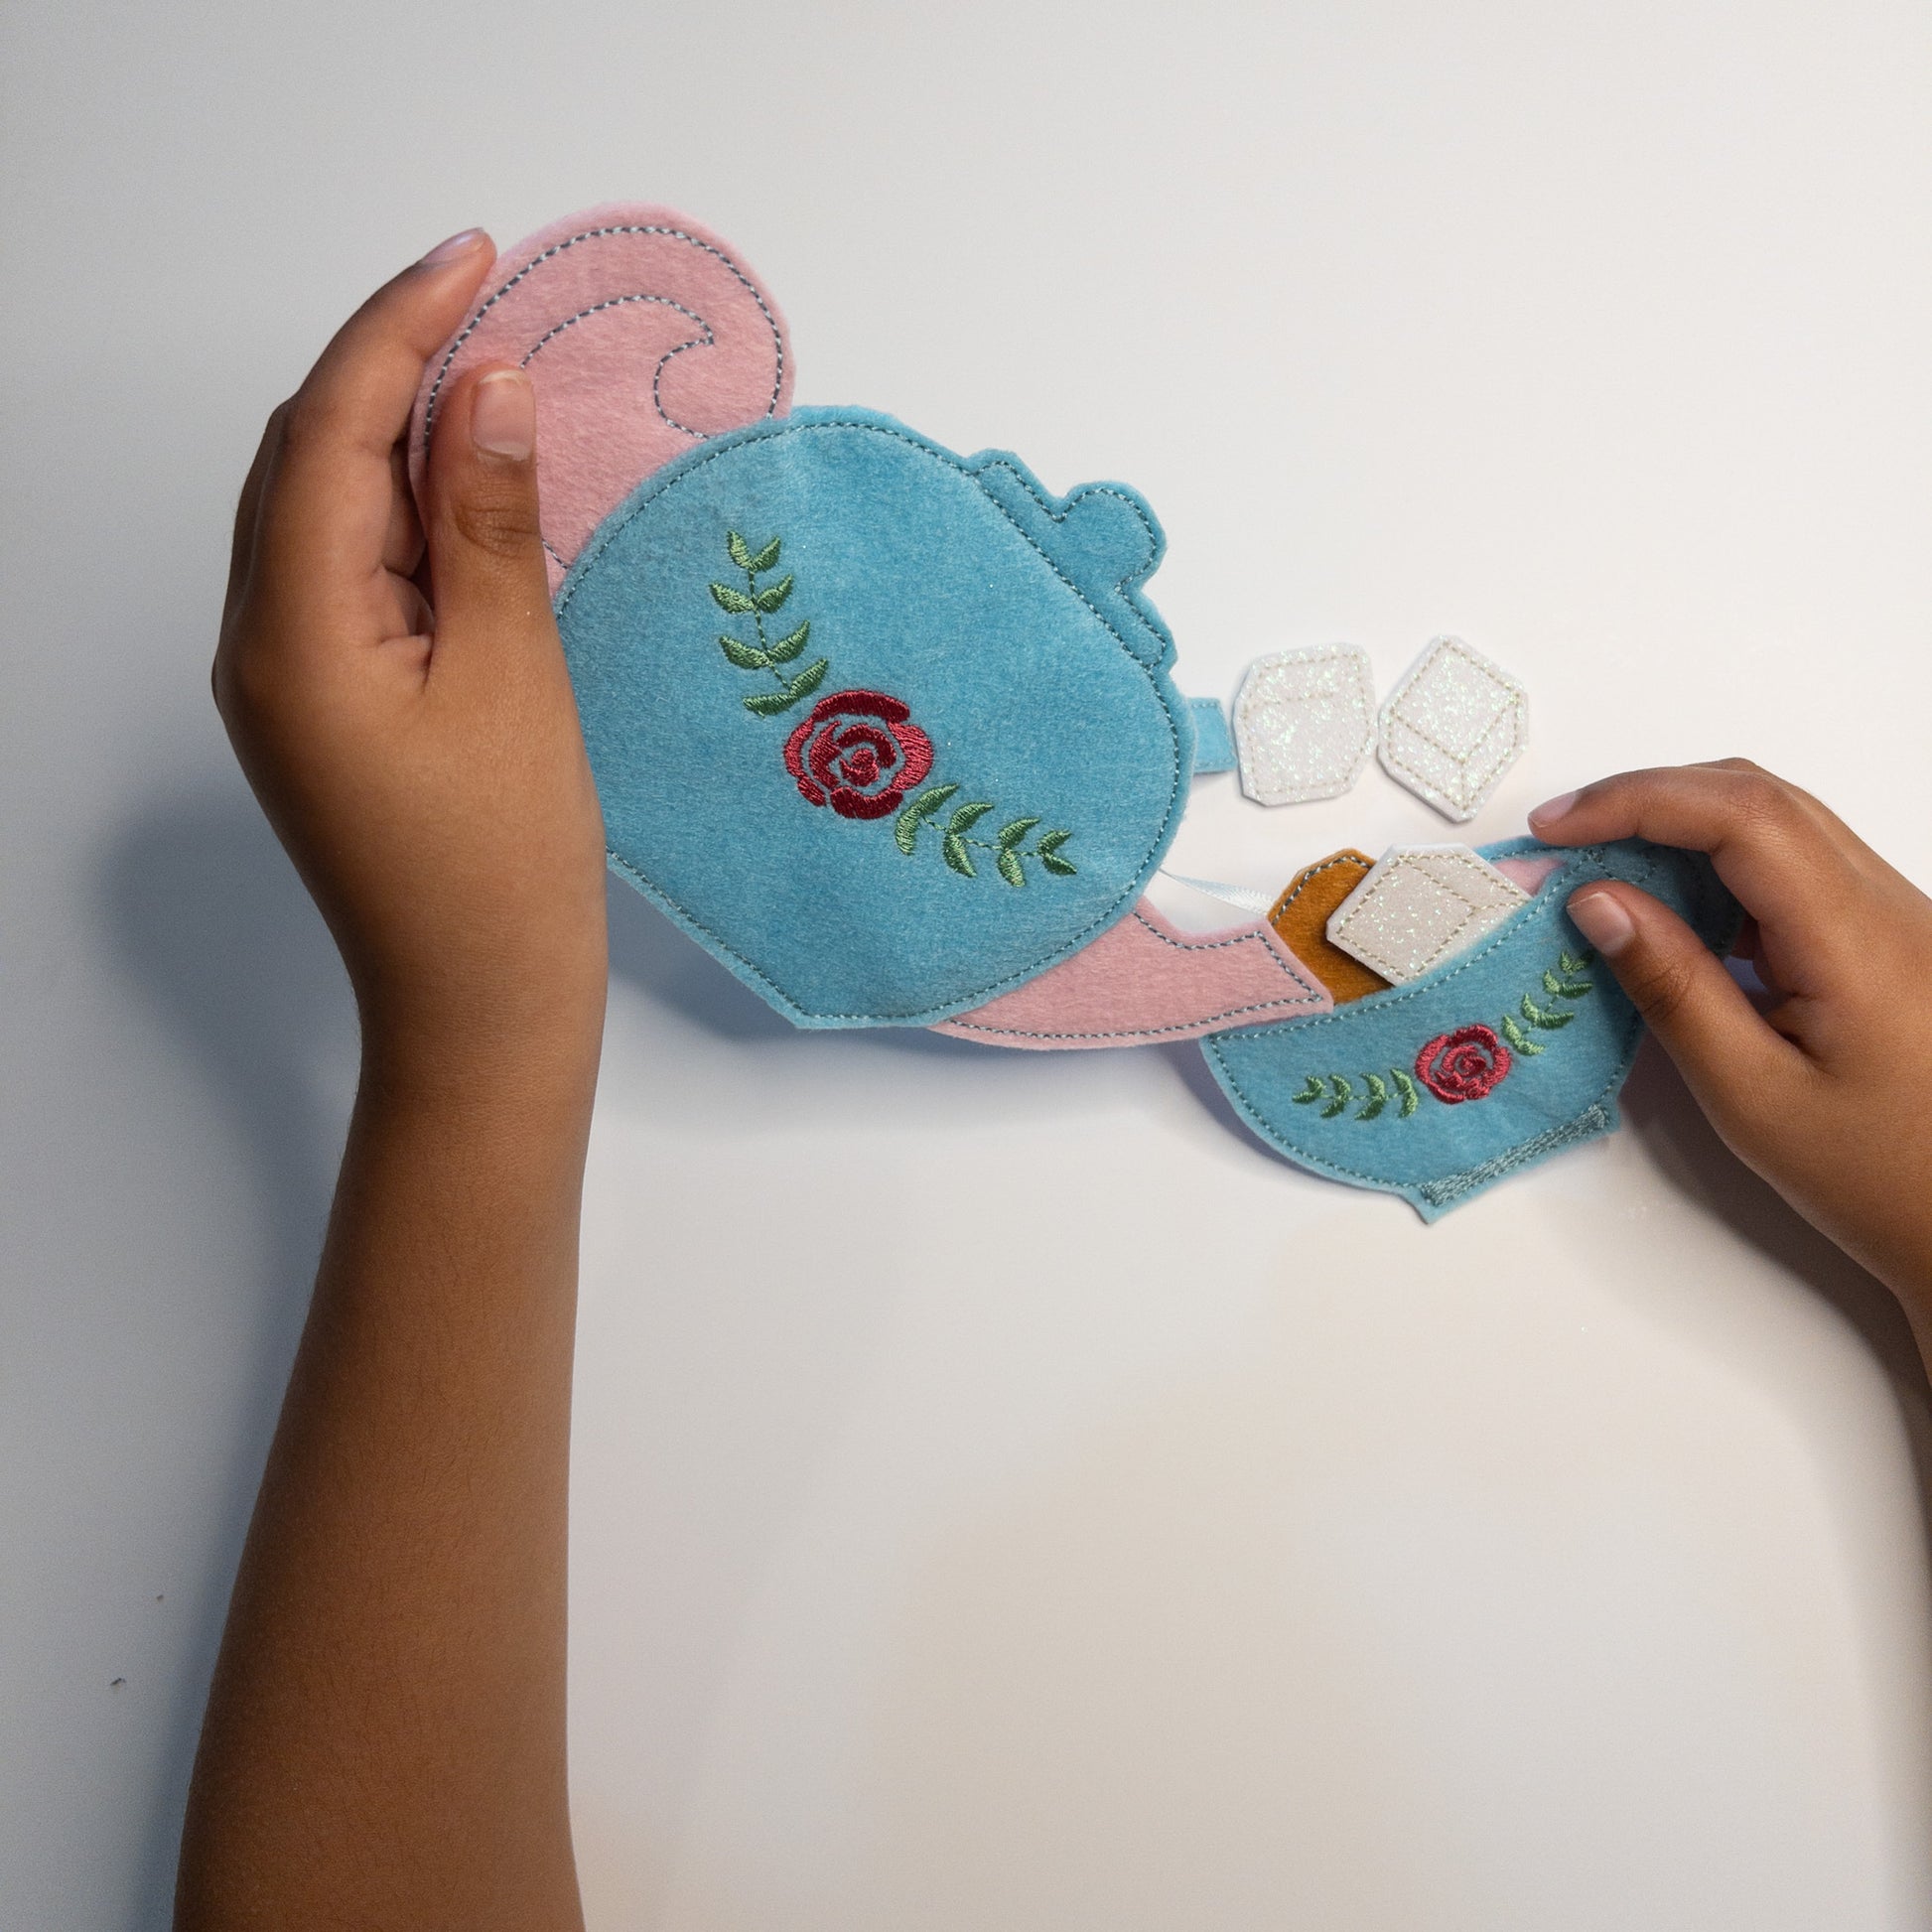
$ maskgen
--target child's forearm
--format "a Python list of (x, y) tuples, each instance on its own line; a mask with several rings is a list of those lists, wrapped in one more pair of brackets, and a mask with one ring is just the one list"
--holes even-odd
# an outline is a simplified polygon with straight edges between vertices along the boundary
[(191, 1792), (176, 1912), (184, 1932), (347, 1925), (541, 1931), (580, 1924), (566, 1801), (565, 1703), (567, 1459), (578, 1210), (605, 997), (603, 828), (550, 607), (537, 520), (533, 394), (516, 369), (480, 369), (449, 388), (431, 449), (422, 521), (403, 478), (400, 444), (427, 357), (458, 324), (491, 258), (486, 238), (471, 233), (435, 251), (365, 304), (271, 422), (243, 495), (213, 687), (238, 756), (342, 948), (363, 1017), (364, 1067), (312, 1308), (241, 1564)]
[(579, 1924), (565, 1795), (566, 1490), (578, 1210), (598, 1035), (591, 1023), (531, 1071), (365, 1068), (314, 1300), (245, 1550), (210, 1701), (185, 1837), (180, 1892), (183, 1927), (354, 1923), (541, 1928)]

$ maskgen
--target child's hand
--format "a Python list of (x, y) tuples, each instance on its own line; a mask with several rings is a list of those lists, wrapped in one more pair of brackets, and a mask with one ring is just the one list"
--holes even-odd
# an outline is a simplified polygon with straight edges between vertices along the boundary
[(578, 1067), (601, 1028), (606, 962), (603, 830), (549, 599), (538, 523), (532, 388), (517, 369), (476, 369), (446, 392), (437, 413), (423, 528), (408, 485), (402, 443), (425, 362), (459, 324), (493, 257), (487, 237), (474, 230), (445, 244), (377, 292), (338, 334), (295, 396), (272, 415), (239, 503), (228, 597), (212, 675), (215, 699), (245, 772), (337, 938), (359, 1000), (366, 1046), (390, 1065), (435, 1074)]
[(1590, 884), (1569, 899), (1570, 914), (1636, 1003), (1725, 1143), (1809, 1219), (1897, 1291), (1922, 1337), (1932, 1335), (1932, 1007), (1923, 988), (1932, 950), (1932, 902), (1814, 798), (1740, 759), (1712, 764), (1621, 773), (1540, 806), (1529, 817), (1534, 834), (1550, 844), (1579, 845), (1635, 836), (1708, 853), (1749, 916), (1734, 951), (1750, 960), (1775, 1001), (1762, 1015), (1681, 919), (1642, 892), (1624, 883)]

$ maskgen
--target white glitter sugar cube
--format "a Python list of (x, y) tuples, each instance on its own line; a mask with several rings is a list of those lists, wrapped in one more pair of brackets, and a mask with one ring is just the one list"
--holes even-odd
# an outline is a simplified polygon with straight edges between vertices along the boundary
[(1453, 635), (1435, 638), (1385, 702), (1379, 720), (1379, 758), (1390, 774), (1450, 820), (1461, 822), (1474, 817), (1527, 745), (1527, 698), (1522, 687), (1494, 663)]

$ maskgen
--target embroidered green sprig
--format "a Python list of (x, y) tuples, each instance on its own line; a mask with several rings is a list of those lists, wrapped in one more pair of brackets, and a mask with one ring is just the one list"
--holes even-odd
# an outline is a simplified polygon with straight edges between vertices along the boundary
[[(1383, 1115), (1392, 1100), (1397, 1103), (1396, 1119), (1409, 1119), (1420, 1107), (1420, 1088), (1410, 1071), (1390, 1066), (1385, 1072), (1360, 1074), (1365, 1103), (1352, 1117), (1359, 1121), (1371, 1121)], [(1320, 1118), (1329, 1119), (1341, 1116), (1357, 1097), (1351, 1082), (1342, 1075), (1310, 1075), (1304, 1090), (1293, 1096), (1295, 1104), (1307, 1106), (1325, 1101)]]
[(780, 714), (819, 687), (829, 667), (829, 658), (819, 657), (791, 675), (778, 668), (800, 657), (811, 635), (809, 619), (780, 638), (770, 639), (763, 620), (774, 615), (786, 604), (795, 583), (791, 573), (760, 589), (758, 579), (778, 564), (782, 544), (776, 536), (756, 550), (738, 531), (727, 532), (727, 549), (732, 563), (746, 574), (746, 590), (715, 581), (708, 587), (715, 602), (728, 616), (753, 618), (757, 644), (726, 634), (719, 635), (720, 648), (735, 667), (748, 672), (770, 671), (779, 689), (746, 696), (744, 708), (762, 718)]
[[(786, 761), (809, 803), (826, 804), (847, 817), (880, 817), (903, 795), (891, 785), (895, 769), (915, 782), (931, 768), (930, 738), (909, 721), (904, 704), (889, 695), (864, 690), (823, 698), (786, 744)], [(785, 606), (795, 585), (792, 572), (761, 585), (759, 580), (778, 568), (782, 541), (775, 535), (757, 549), (737, 530), (726, 531), (726, 548), (732, 564), (745, 575), (745, 589), (714, 580), (709, 587), (714, 603), (730, 617), (753, 620), (756, 641), (722, 633), (717, 640), (728, 661), (743, 672), (769, 672), (778, 688), (746, 696), (741, 702), (759, 718), (780, 715), (818, 688), (830, 667), (829, 658), (818, 657), (793, 673), (780, 668), (798, 660), (809, 643), (810, 619), (774, 640), (764, 623)], [(915, 855), (921, 828), (931, 823), (945, 866), (966, 880), (979, 877), (974, 852), (990, 854), (1000, 879), (1017, 890), (1028, 886), (1030, 859), (1052, 877), (1078, 876), (1062, 849), (1073, 834), (1063, 827), (1034, 834), (1043, 821), (1036, 814), (1010, 819), (987, 839), (973, 829), (998, 808), (993, 800), (970, 799), (957, 803), (942, 826), (937, 817), (962, 789), (957, 781), (928, 786), (908, 799), (897, 813), (893, 835), (902, 854)], [(885, 724), (898, 748), (898, 764), (879, 764), (877, 737), (850, 754), (836, 741), (829, 750), (812, 738), (823, 713), (849, 711), (860, 723)], [(866, 775), (855, 774), (860, 758), (871, 760)], [(855, 763), (840, 771), (840, 759), (847, 755)], [(832, 769), (818, 767), (823, 756)], [(831, 733), (837, 717), (822, 728)], [(877, 799), (879, 810), (864, 809)]]
[[(1422, 1091), (1413, 1073), (1393, 1066), (1384, 1072), (1358, 1073), (1356, 1083), (1341, 1074), (1310, 1074), (1303, 1089), (1292, 1097), (1295, 1105), (1320, 1108), (1319, 1119), (1336, 1119), (1347, 1113), (1358, 1099), (1364, 1103), (1350, 1116), (1356, 1122), (1374, 1121), (1389, 1111), (1391, 1102), (1396, 1103), (1392, 1119), (1409, 1120), (1419, 1111)], [(1567, 1007), (1541, 1004), (1533, 993), (1522, 995), (1517, 1014), (1504, 1014), (1499, 1022), (1501, 1032), (1512, 1052), (1528, 1057), (1540, 1056), (1548, 1047), (1533, 1035), (1559, 1032), (1577, 1017), (1573, 1007), (1595, 990), (1587, 970), (1597, 957), (1591, 949), (1575, 956), (1567, 950), (1561, 951), (1556, 969), (1542, 972), (1541, 987), (1545, 1000), (1574, 1003)]]
[[(978, 877), (972, 853), (976, 849), (993, 854), (996, 870), (1009, 887), (1024, 888), (1029, 882), (1024, 861), (1035, 858), (1046, 873), (1061, 877), (1077, 876), (1077, 869), (1060, 851), (1073, 834), (1065, 829), (1048, 829), (1028, 846), (1027, 837), (1043, 821), (1037, 816), (1019, 817), (1001, 826), (990, 841), (969, 835), (978, 822), (998, 808), (992, 800), (968, 800), (956, 807), (940, 832), (940, 851), (947, 867), (967, 879)], [(899, 851), (910, 857), (917, 850), (920, 830), (938, 814), (962, 788), (956, 782), (929, 787), (914, 796), (897, 815), (893, 832)]]
[[(1558, 970), (1542, 973), (1542, 985), (1547, 998), (1576, 1002), (1591, 994), (1594, 985), (1584, 973), (1596, 956), (1590, 949), (1576, 957), (1566, 949), (1560, 955)], [(1545, 1032), (1558, 1032), (1576, 1019), (1575, 1011), (1539, 1006), (1533, 995), (1525, 993), (1519, 1004), (1521, 1019), (1533, 1029)], [(1528, 1056), (1538, 1056), (1547, 1048), (1532, 1036), (1514, 1015), (1504, 1014), (1499, 1025), (1512, 1049)]]

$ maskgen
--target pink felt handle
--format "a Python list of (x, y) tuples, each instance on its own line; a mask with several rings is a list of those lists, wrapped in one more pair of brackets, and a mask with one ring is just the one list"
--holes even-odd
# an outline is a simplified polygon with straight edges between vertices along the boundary
[(413, 414), (408, 448), (412, 483), (419, 491), (439, 397), (474, 362), (509, 362), (527, 369), (536, 392), (542, 522), (553, 590), (599, 523), (642, 479), (707, 437), (788, 411), (794, 378), (788, 337), (777, 306), (739, 256), (719, 237), (668, 208), (612, 204), (557, 220), (502, 253), (475, 310), (426, 369)]
[(1122, 1046), (1198, 1037), (1208, 1033), (1332, 1011), (1332, 997), (1265, 921), (1196, 935), (1179, 930), (1144, 898), (1130, 913), (1077, 953), (987, 1005), (934, 1026), (932, 1031), (1009, 1047), (1036, 1050)]

